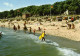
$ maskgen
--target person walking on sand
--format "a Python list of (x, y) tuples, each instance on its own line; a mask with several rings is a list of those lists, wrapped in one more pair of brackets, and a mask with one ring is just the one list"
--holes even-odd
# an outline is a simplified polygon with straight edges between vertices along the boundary
[(45, 41), (44, 35), (45, 37), (45, 30), (42, 34), (42, 42), (44, 40)]
[(24, 21), (24, 27), (26, 25), (26, 21)]
[(76, 28), (75, 27), (75, 26), (72, 22), (72, 29)]
[(74, 20), (73, 16), (71, 19), (71, 22), (75, 21)]
[(42, 28), (38, 27), (38, 30), (41, 31), (41, 29)]

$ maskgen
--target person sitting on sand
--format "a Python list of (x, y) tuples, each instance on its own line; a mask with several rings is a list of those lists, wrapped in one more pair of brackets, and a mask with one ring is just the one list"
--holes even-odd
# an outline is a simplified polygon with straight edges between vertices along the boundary
[(68, 25), (68, 29), (71, 29), (71, 24), (66, 24)]
[(67, 27), (67, 29), (71, 29), (71, 24), (68, 24), (70, 23), (66, 21)]
[(75, 26), (72, 22), (72, 29), (76, 28), (75, 27)]

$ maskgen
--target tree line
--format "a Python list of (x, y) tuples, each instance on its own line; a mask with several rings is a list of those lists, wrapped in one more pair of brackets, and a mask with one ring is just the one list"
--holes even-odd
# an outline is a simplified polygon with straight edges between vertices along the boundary
[[(64, 0), (66, 1), (56, 2), (55, 3), (51, 5), (52, 4), (49, 4), (37, 6), (34, 5), (22, 8), (16, 9), (17, 10), (12, 10), (8, 11), (0, 12), (0, 19), (6, 18), (10, 18), (18, 16), (22, 16), (23, 12), (27, 11), (32, 15), (30, 16), (37, 15), (42, 16), (46, 15), (50, 15), (50, 9), (52, 14), (53, 15), (57, 15), (61, 14), (65, 11), (67, 10), (71, 11), (75, 11), (76, 14), (80, 14), (80, 10), (79, 12), (80, 6), (80, 0)], [(50, 7), (53, 6), (53, 8)]]

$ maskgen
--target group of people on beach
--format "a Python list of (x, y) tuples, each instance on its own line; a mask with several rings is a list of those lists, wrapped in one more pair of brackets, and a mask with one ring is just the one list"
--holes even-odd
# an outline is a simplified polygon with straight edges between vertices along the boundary
[[(30, 27), (29, 26), (28, 28), (24, 22), (24, 25), (23, 29), (26, 34), (26, 30), (27, 32), (28, 30), (29, 27), (29, 31), (31, 33), (32, 32), (32, 28)], [(14, 24), (13, 29), (14, 30), (16, 30), (14, 31), (19, 30), (20, 30), (20, 25), (18, 24), (17, 28)], [(34, 30), (34, 32), (35, 32), (35, 31)]]
[[(28, 31), (28, 27), (29, 28), (29, 32), (32, 33), (32, 29), (33, 28), (29, 27), (26, 26), (26, 22), (24, 22), (23, 26), (24, 25), (23, 30), (26, 34), (26, 31)], [(20, 30), (20, 25), (18, 24), (17, 28), (14, 24), (13, 29), (15, 31)], [(36, 30), (34, 28), (33, 33), (35, 35)], [(41, 29), (42, 28), (38, 27), (38, 31), (41, 31)], [(42, 42), (44, 40), (45, 42), (45, 38), (43, 37), (42, 37)], [(43, 35), (43, 32), (45, 37), (45, 32), (46, 31), (42, 32)]]
[(67, 27), (69, 29), (74, 29), (75, 27), (74, 22), (73, 24), (73, 20), (72, 23), (70, 23), (66, 21)]

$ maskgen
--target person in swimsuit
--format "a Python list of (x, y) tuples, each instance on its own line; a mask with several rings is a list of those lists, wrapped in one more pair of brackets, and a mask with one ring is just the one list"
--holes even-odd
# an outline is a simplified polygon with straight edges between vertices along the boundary
[[(42, 42), (44, 40), (45, 42), (45, 38), (43, 37), (42, 37)], [(44, 37), (45, 35), (45, 30), (42, 34), (44, 33)]]

